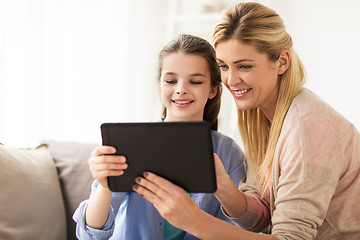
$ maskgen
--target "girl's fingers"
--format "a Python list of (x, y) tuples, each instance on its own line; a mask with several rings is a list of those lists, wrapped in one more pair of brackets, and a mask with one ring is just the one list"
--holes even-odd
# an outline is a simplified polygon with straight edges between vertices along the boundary
[(88, 162), (90, 166), (90, 164), (94, 164), (111, 163), (124, 163), (126, 162), (126, 158), (124, 156), (106, 155), (100, 155), (102, 156), (92, 157), (90, 158)]
[(100, 146), (96, 148), (92, 151), (91, 156), (98, 156), (106, 154), (114, 154), (116, 153), (116, 149), (114, 147), (110, 146)]
[(89, 167), (91, 171), (96, 171), (113, 170), (123, 170), (127, 169), (128, 166), (127, 163), (106, 163), (102, 164), (89, 164)]
[(102, 171), (94, 171), (93, 173), (93, 177), (96, 179), (102, 179), (106, 178), (110, 176), (119, 176), (123, 174), (125, 172), (122, 170), (106, 170)]

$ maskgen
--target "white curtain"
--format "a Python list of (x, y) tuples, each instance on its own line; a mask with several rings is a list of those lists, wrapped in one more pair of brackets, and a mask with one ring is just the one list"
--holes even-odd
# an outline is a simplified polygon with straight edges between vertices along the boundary
[(128, 121), (150, 121), (160, 114), (160, 103), (158, 97), (156, 77), (157, 54), (164, 42), (164, 18), (167, 8), (167, 0), (148, 1), (142, 0), (0, 0), (0, 143), (8, 145), (30, 147), (36, 146), (41, 139), (65, 140), (101, 143), (100, 126), (101, 122)]
[[(41, 139), (48, 139), (100, 143), (100, 124), (104, 122), (129, 121), (151, 121), (159, 118), (161, 109), (156, 78), (158, 52), (170, 36), (165, 19), (171, 14), (171, 9), (178, 13), (185, 22), (177, 22), (176, 33), (191, 33), (202, 36), (202, 32), (210, 36), (213, 30), (212, 24), (206, 16), (193, 15), (198, 6), (210, 0), (195, 1), (191, 0), (0, 0), (0, 142), (8, 145), (30, 147), (36, 146)], [(307, 0), (299, 1), (277, 0), (257, 0), (276, 10), (284, 20), (286, 26), (294, 41), (294, 46), (304, 63), (307, 70), (308, 81), (306, 85), (352, 122), (360, 129), (360, 113), (358, 109), (360, 81), (358, 70), (360, 50), (359, 10), (360, 4), (357, 0), (345, 0), (340, 3), (334, 0)], [(236, 110), (229, 92), (224, 89), (220, 114), (219, 130), (241, 142), (237, 129)], [(237, 0), (222, 0), (227, 5), (235, 4)], [(178, 3), (181, 8), (176, 9), (174, 3)]]

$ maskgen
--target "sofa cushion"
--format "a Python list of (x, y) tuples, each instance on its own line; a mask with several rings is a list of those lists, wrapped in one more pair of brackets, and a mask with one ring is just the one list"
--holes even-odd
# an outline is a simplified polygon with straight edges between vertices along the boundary
[(91, 190), (91, 185), (94, 180), (89, 170), (88, 161), (92, 151), (98, 145), (92, 144), (67, 141), (42, 140), (41, 143), (46, 146), (47, 146), (54, 160), (59, 173), (61, 187), (63, 194), (66, 212), (67, 226), (68, 240), (75, 240), (76, 238), (75, 232), (76, 224), (73, 220), (72, 216), (81, 201), (89, 198)]
[(0, 144), (0, 187), (1, 191), (0, 198), (0, 239), (30, 239), (47, 240), (52, 239), (59, 240), (66, 239), (66, 224), (64, 204), (62, 198), (58, 176), (53, 160), (47, 149), (43, 148), (35, 149), (25, 149), (6, 147)]

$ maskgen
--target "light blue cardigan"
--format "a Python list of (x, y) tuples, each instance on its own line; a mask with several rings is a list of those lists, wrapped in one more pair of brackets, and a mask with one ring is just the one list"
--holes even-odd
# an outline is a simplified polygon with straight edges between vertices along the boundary
[[(77, 223), (76, 235), (80, 239), (92, 239), (141, 240), (145, 240), (164, 239), (164, 220), (150, 202), (146, 200), (137, 193), (133, 192), (126, 193), (122, 192), (113, 192), (112, 197), (109, 215), (103, 229), (99, 230), (88, 227), (85, 223), (85, 211), (89, 200), (82, 201), (72, 217)], [(239, 146), (230, 138), (216, 131), (212, 131), (213, 150), (221, 159), (225, 169), (236, 186), (246, 173), (245, 166), (245, 158), (243, 153)], [(220, 208), (220, 204), (216, 198), (211, 194), (201, 193), (192, 193), (191, 196), (195, 203), (204, 211), (225, 221), (232, 222), (228, 218), (224, 216)], [(90, 199), (95, 192), (99, 182), (95, 180), (92, 186), (92, 191)], [(186, 233), (184, 239), (188, 240), (199, 239), (190, 234)]]

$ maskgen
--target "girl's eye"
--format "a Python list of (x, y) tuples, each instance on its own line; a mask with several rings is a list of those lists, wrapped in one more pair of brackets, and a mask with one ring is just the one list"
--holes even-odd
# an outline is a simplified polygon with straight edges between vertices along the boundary
[(195, 85), (199, 85), (203, 83), (200, 81), (191, 81), (191, 84)]
[(168, 84), (176, 84), (177, 81), (175, 80), (166, 80), (164, 81)]

